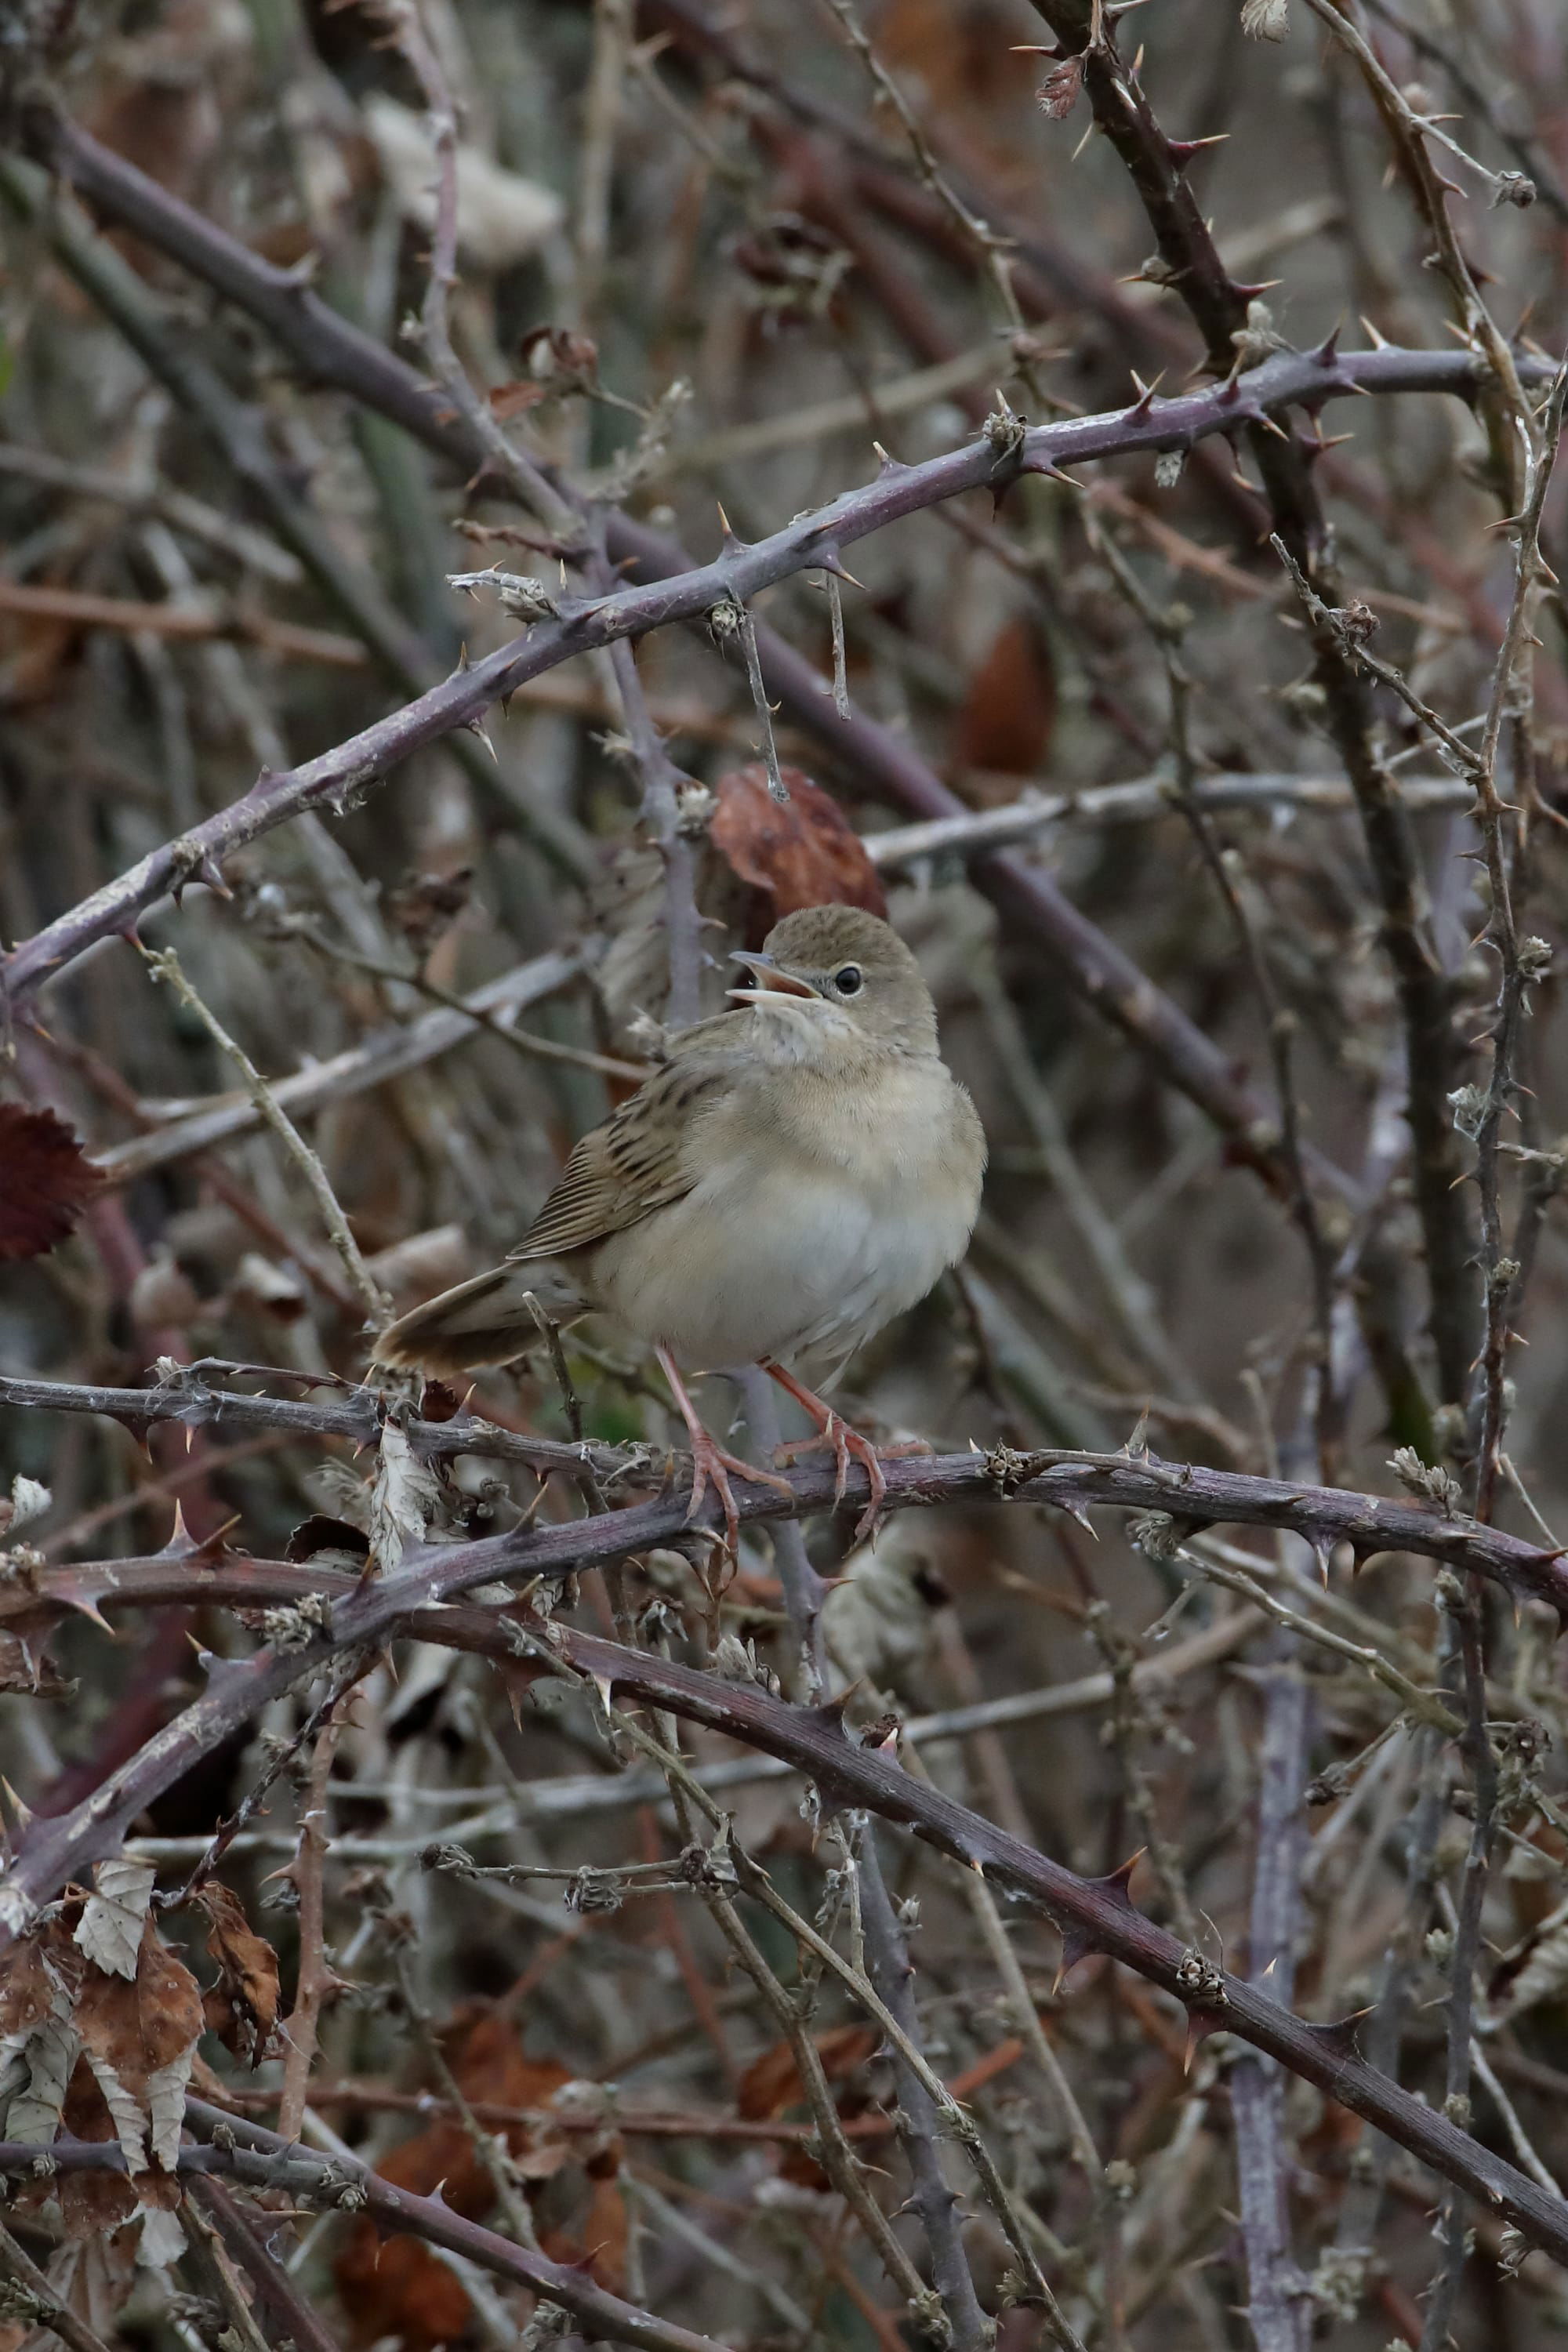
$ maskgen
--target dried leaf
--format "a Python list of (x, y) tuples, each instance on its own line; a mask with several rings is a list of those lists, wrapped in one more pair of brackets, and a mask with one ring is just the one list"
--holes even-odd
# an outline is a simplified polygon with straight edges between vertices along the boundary
[[(1046, 641), (1031, 619), (1020, 614), (1003, 625), (979, 666), (971, 675), (968, 691), (954, 730), (952, 755), (956, 767), (1010, 777), (1037, 774), (1048, 756), (1055, 724), (1058, 699), (1055, 672)], [(1003, 789), (997, 797), (1011, 797), (1011, 789)]]
[(0, 1632), (0, 1692), (20, 1692), (34, 1696), (51, 1698), (68, 1697), (78, 1690), (78, 1679), (62, 1675), (42, 1653), (42, 1645), (52, 1627), (48, 1622), (42, 1622), (29, 1641), (10, 1633)]
[(749, 934), (758, 942), (775, 920), (798, 908), (832, 902), (851, 904), (885, 918), (888, 908), (881, 882), (867, 851), (832, 796), (795, 768), (783, 770), (791, 797), (786, 804), (774, 802), (768, 790), (765, 768), (759, 761), (729, 772), (716, 785), (718, 805), (710, 825), (710, 838), (739, 878), (763, 896)]
[[(340, 2296), (354, 2315), (356, 2338), (368, 2343), (382, 2336), (400, 2336), (405, 2352), (429, 2352), (463, 2336), (471, 2315), (467, 2297), (449, 2270), (420, 2241), (399, 2235), (382, 2241), (373, 2221), (356, 2221), (334, 2268)], [(513, 2106), (547, 2109), (555, 2093), (572, 2077), (554, 2061), (531, 2060), (523, 2051), (515, 2024), (502, 2007), (461, 2010), (442, 2037), (448, 2063), (466, 2096)], [(426, 2195), (440, 2186), (445, 2201), (468, 2219), (481, 2219), (493, 2203), (493, 2186), (464, 2126), (444, 2119), (403, 2143), (376, 2166), (380, 2175), (395, 2185)], [(505, 2145), (526, 2178), (559, 2171), (554, 2141), (545, 2146), (527, 2126), (512, 2126), (504, 2130)]]
[(47, 1486), (18, 1472), (13, 1476), (9, 1496), (0, 1496), (0, 1536), (8, 1537), (16, 1535), (26, 1526), (46, 1514), (52, 1507), (53, 1496)]
[(233, 2053), (253, 2067), (273, 2053), (280, 2003), (279, 1962), (271, 1945), (250, 1927), (242, 1905), (230, 1890), (215, 1880), (200, 1890), (199, 1899), (208, 1916), (207, 1949), (220, 1969), (219, 1984), (204, 1998), (205, 2021)]
[(59, 2127), (68, 2088), (80, 2052), (80, 2037), (69, 2018), (50, 2017), (27, 2041), (22, 2053), (29, 2069), (28, 2081), (11, 2101), (6, 2122), (7, 2136), (27, 2144), (47, 2144), (53, 2140)]
[(195, 2053), (195, 2041), (165, 2065), (155, 2070), (147, 2079), (146, 2095), (150, 2147), (155, 2163), (167, 2173), (176, 2170), (186, 2091)]
[(145, 2116), (134, 2093), (122, 2083), (112, 2065), (100, 2053), (89, 2049), (84, 2055), (109, 2112), (129, 2173), (135, 2174), (147, 2168)]
[(383, 1425), (377, 1467), (370, 1496), (369, 1526), (372, 1556), (384, 1575), (396, 1570), (405, 1549), (422, 1545), (439, 1500), (440, 1489), (437, 1475), (416, 1455), (403, 1428), (390, 1417)]
[(1047, 74), (1037, 93), (1042, 110), (1053, 121), (1063, 121), (1074, 109), (1082, 87), (1084, 59), (1080, 54), (1067, 58)]
[(582, 2221), (570, 2231), (551, 2231), (542, 2241), (542, 2248), (552, 2260), (563, 2263), (588, 2263), (596, 2282), (616, 2294), (625, 2286), (626, 2257), (629, 2231), (626, 2199), (619, 2183), (618, 2167), (593, 2179), (591, 2199)]
[(106, 2103), (128, 2164), (135, 2172), (146, 2169), (146, 2137), (151, 2128), (157, 2152), (175, 2147), (185, 2079), (203, 2022), (200, 1990), (189, 1969), (163, 1945), (150, 1918), (143, 1925), (133, 1982), (89, 1966), (74, 2011), (87, 2061)]
[(156, 1879), (156, 1865), (141, 1858), (123, 1854), (100, 1863), (94, 1871), (95, 1891), (86, 1902), (74, 1940), (81, 1951), (101, 1969), (131, 1980), (136, 1977), (150, 1896)]
[(0, 2036), (8, 2046), (16, 2047), (52, 2015), (68, 2016), (84, 1966), (63, 1923), (57, 1916), (41, 1923), (0, 1958)]
[(138, 2267), (164, 2271), (179, 2260), (185, 2251), (186, 2242), (184, 2231), (174, 2211), (144, 2203), (141, 2208), (142, 2226), (137, 2250)]
[[(479, 147), (460, 143), (456, 157), (458, 218), (460, 253), (474, 268), (502, 271), (531, 257), (555, 232), (564, 215), (562, 202), (552, 190), (495, 163)], [(405, 216), (427, 235), (434, 227), (437, 173), (433, 138), (426, 119), (381, 93), (367, 100), (363, 115), (390, 189)]]
[(540, 381), (526, 378), (515, 380), (491, 388), (488, 394), (489, 404), (497, 421), (504, 422), (536, 406), (547, 397), (551, 387)]
[(13, 1102), (0, 1104), (0, 1261), (19, 1260), (46, 1254), (69, 1234), (102, 1181), (69, 1127), (50, 1110), (35, 1110)]
[[(744, 2072), (736, 2089), (737, 2112), (742, 2117), (753, 2120), (776, 2119), (790, 2107), (804, 2104), (806, 2096), (791, 2044), (783, 2040), (763, 2052)], [(846, 2025), (826, 2030), (815, 2037), (815, 2045), (828, 2082), (840, 2082), (874, 2053), (879, 2035), (869, 2027)]]
[[(62, 2175), (55, 2184), (67, 2237), (75, 2240), (88, 2240), (116, 2230), (133, 2217), (139, 2204), (135, 2187), (122, 2175), (105, 2173), (71, 2173)], [(64, 2126), (68, 2137), (94, 2142), (116, 2138), (115, 2126), (86, 2059), (78, 2062), (68, 2086), (64, 2109)]]
[(293, 1564), (317, 1559), (324, 1562), (329, 1556), (340, 1556), (343, 1563), (359, 1570), (369, 1557), (369, 1542), (363, 1531), (347, 1521), (322, 1514), (314, 1514), (295, 1527), (287, 1540), (283, 1557)]
[(1278, 43), (1285, 40), (1289, 32), (1289, 0), (1244, 0), (1241, 14), (1241, 26), (1244, 34), (1250, 37)]

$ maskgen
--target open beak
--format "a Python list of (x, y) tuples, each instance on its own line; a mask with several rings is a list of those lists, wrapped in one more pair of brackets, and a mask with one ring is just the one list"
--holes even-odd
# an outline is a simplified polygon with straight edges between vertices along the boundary
[(771, 956), (761, 952), (737, 951), (732, 960), (743, 965), (752, 977), (752, 985), (732, 988), (726, 992), (731, 1002), (754, 1004), (769, 994), (816, 1001), (821, 993), (807, 982), (780, 968)]

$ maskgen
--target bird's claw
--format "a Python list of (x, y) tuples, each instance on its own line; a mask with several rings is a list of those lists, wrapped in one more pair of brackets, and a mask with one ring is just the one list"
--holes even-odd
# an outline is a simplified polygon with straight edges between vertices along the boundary
[[(866, 1471), (869, 1492), (868, 1504), (856, 1523), (856, 1540), (865, 1542), (874, 1537), (880, 1521), (888, 1485), (882, 1468), (882, 1457), (873, 1442), (828, 1409), (820, 1433), (814, 1438), (790, 1443), (777, 1449), (777, 1457), (793, 1461), (814, 1451), (831, 1450), (835, 1463), (834, 1507), (843, 1503), (851, 1460), (858, 1461)], [(905, 1449), (897, 1446), (887, 1449), (890, 1457)]]
[(788, 1481), (725, 1450), (700, 1424), (690, 1432), (693, 1476), (687, 1514), (687, 1525), (695, 1524), (710, 1488), (719, 1505), (724, 1524), (726, 1548), (731, 1558), (738, 1558), (739, 1511), (731, 1480), (733, 1475), (747, 1483), (771, 1486), (794, 1498)]

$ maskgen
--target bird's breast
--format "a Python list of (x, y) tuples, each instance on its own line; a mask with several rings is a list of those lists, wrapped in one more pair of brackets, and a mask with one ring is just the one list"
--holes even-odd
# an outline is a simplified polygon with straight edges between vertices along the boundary
[(643, 1338), (660, 1340), (689, 1363), (726, 1364), (774, 1355), (789, 1362), (837, 1363), (889, 1319), (921, 1297), (964, 1249), (976, 1211), (984, 1152), (973, 1111), (942, 1064), (865, 1074), (864, 1084), (739, 1089), (706, 1126), (703, 1174), (689, 1194), (601, 1246), (595, 1280), (606, 1307)]

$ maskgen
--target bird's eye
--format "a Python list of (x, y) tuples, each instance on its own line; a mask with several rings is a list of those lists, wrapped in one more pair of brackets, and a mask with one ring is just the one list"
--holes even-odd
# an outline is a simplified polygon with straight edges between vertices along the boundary
[(863, 986), (863, 975), (859, 967), (851, 963), (842, 967), (834, 974), (834, 986), (842, 996), (850, 997), (857, 995)]

